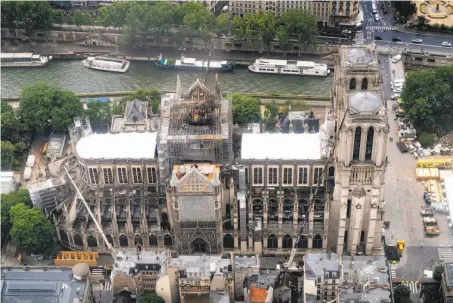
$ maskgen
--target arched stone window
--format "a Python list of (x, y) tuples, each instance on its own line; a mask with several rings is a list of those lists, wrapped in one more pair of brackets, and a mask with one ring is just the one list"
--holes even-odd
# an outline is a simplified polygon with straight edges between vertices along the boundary
[(367, 78), (365, 78), (362, 80), (361, 89), (363, 90), (367, 90), (368, 88), (368, 82)]
[(355, 131), (354, 139), (353, 154), (353, 160), (359, 160), (360, 154), (361, 136), (361, 127), (357, 127)]
[(225, 234), (223, 240), (223, 248), (226, 249), (233, 249), (234, 247), (234, 239), (232, 235), (230, 234)]
[(210, 248), (208, 243), (204, 240), (200, 238), (197, 238), (193, 240), (191, 244), (191, 252), (194, 253), (208, 253), (210, 252)]
[(61, 243), (66, 244), (64, 245), (69, 245), (69, 240), (68, 236), (64, 230), (61, 229), (59, 230), (60, 234), (60, 239)]
[(277, 200), (273, 199), (270, 199), (268, 203), (268, 221), (278, 221), (278, 204)]
[(278, 248), (278, 242), (277, 238), (274, 234), (270, 234), (268, 237), (268, 243), (267, 248), (270, 249), (274, 249)]
[(164, 211), (161, 215), (161, 228), (165, 230), (165, 229), (170, 230), (170, 225), (168, 217), (168, 213), (167, 215)]
[(167, 234), (167, 235), (164, 236), (164, 245), (167, 246), (172, 246), (173, 244), (172, 238), (171, 236)]
[(94, 236), (90, 235), (87, 237), (87, 241), (88, 247), (89, 247), (93, 248), (98, 246), (97, 240)]
[(351, 78), (349, 88), (351, 90), (355, 90), (356, 88), (356, 80), (355, 78)]
[(305, 236), (301, 236), (298, 242), (297, 243), (297, 248), (303, 249), (307, 249), (308, 247), (308, 238)]
[(158, 241), (156, 236), (154, 235), (150, 235), (149, 238), (149, 244), (151, 247), (156, 246), (158, 245)]
[(109, 243), (113, 246), (114, 246), (114, 242), (112, 236), (108, 235), (106, 235), (106, 238)]
[(143, 245), (143, 240), (141, 236), (139, 235), (135, 235), (134, 240), (134, 245), (138, 245), (137, 244)]
[(374, 135), (374, 129), (373, 127), (369, 127), (367, 134), (366, 146), (365, 155), (365, 160), (371, 160), (372, 156), (373, 147)]
[(282, 242), (282, 248), (284, 248), (288, 249), (292, 248), (292, 236), (288, 234), (287, 234), (283, 237)]
[(73, 237), (74, 243), (77, 246), (83, 246), (83, 241), (81, 236), (77, 234), (76, 233)]
[(293, 200), (291, 199), (286, 199), (284, 200), (283, 209), (283, 222), (293, 222)]
[(127, 247), (128, 245), (128, 239), (125, 235), (121, 235), (120, 237), (119, 235), (119, 240), (121, 248), (122, 247)]
[(323, 240), (321, 235), (317, 234), (319, 235), (315, 235), (313, 238), (312, 248), (315, 249), (322, 249), (323, 244)]

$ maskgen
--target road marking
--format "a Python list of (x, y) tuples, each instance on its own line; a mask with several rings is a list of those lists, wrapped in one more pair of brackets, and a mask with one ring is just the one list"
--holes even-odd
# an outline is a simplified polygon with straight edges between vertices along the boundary
[(396, 279), (396, 271), (395, 270), (391, 270), (391, 277), (392, 279)]
[(419, 289), (418, 288), (417, 282), (415, 281), (404, 281), (400, 284), (407, 286), (405, 287), (408, 287), (412, 294), (413, 293), (418, 293)]
[(391, 26), (366, 26), (366, 30), (381, 31), (391, 31), (396, 30), (396, 28)]
[(451, 247), (438, 247), (438, 253), (439, 259), (446, 263), (449, 262), (453, 262), (453, 248)]

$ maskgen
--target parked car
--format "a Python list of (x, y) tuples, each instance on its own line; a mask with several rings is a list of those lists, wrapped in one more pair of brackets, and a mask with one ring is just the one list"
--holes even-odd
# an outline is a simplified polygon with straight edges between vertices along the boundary
[(401, 60), (402, 56), (401, 58), (401, 55), (397, 55), (392, 58), (392, 63), (396, 63)]
[(392, 42), (401, 42), (402, 40), (401, 39), (397, 37), (393, 37), (392, 40)]
[(379, 41), (383, 40), (382, 37), (378, 36), (376, 36), (375, 35), (374, 40), (378, 40)]
[(378, 14), (374, 14), (374, 17), (375, 21), (380, 21), (379, 15)]
[(451, 43), (450, 42), (446, 42), (446, 41), (442, 43), (442, 46), (447, 47), (451, 47)]
[(391, 95), (391, 100), (395, 100), (399, 98), (400, 96), (400, 94), (396, 93), (395, 93)]
[(413, 43), (422, 44), (423, 40), (422, 42), (422, 39), (412, 39), (412, 41)]
[(182, 46), (177, 49), (180, 51), (186, 51), (186, 48)]

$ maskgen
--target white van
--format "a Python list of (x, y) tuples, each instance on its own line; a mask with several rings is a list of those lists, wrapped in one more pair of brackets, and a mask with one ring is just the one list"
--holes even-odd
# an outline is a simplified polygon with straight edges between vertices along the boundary
[(380, 19), (378, 14), (376, 14), (378, 13), (374, 14), (374, 17), (375, 21), (379, 21)]
[(392, 63), (396, 63), (401, 60), (402, 56), (401, 58), (401, 55), (397, 55), (392, 58)]

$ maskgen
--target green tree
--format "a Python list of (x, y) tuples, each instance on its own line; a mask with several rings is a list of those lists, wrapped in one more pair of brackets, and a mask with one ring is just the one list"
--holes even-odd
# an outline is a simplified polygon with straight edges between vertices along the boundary
[(441, 291), (440, 289), (441, 287), (439, 283), (432, 283), (428, 284), (423, 284), (420, 291), (420, 297), (422, 297), (424, 302), (443, 302), (441, 301), (441, 297), (440, 295)]
[[(446, 132), (450, 131), (453, 127), (451, 123), (453, 119), (453, 87), (452, 83), (453, 75), (453, 66), (447, 66), (428, 70), (424, 70), (408, 73), (401, 97), (402, 101), (401, 106), (410, 117), (414, 117), (413, 122), (418, 131), (429, 128), (433, 125)], [(429, 116), (429, 109), (431, 109), (431, 116)], [(421, 99), (426, 100), (426, 103), (420, 100)]]
[(20, 99), (19, 114), (23, 120), (32, 130), (39, 131), (53, 129), (62, 131), (66, 131), (68, 126), (73, 122), (73, 118), (77, 116), (83, 116), (84, 112), (82, 104), (79, 97), (72, 92), (68, 91), (63, 91), (56, 87), (50, 86), (44, 83), (39, 83), (26, 87), (21, 93)]
[(305, 10), (290, 10), (283, 14), (281, 18), (282, 22), (282, 26), (280, 28), (281, 34), (280, 32), (279, 38), (283, 38), (283, 34), (289, 35), (288, 39), (292, 39), (298, 42), (298, 51), (300, 55), (304, 45), (308, 45), (313, 44), (318, 34), (317, 27), (317, 22), (316, 17)]
[(1, 170), (3, 171), (7, 171), (11, 170), (14, 158), (14, 146), (11, 142), (7, 141), (1, 141)]
[(225, 36), (228, 36), (230, 32), (230, 26), (228, 14), (224, 13), (221, 13), (216, 19), (216, 23), (214, 31), (218, 39), (219, 39)]
[(278, 20), (276, 16), (267, 12), (265, 12), (261, 11), (258, 15), (257, 13), (258, 30), (259, 36), (263, 42), (267, 47), (267, 51), (271, 50), (270, 49), (270, 43), (276, 38), (278, 27)]
[(243, 41), (247, 38), (246, 33), (246, 26), (245, 19), (238, 16), (233, 17), (231, 33), (232, 34), (232, 38), (237, 41)]
[(12, 142), (13, 144), (20, 141), (23, 135), (27, 130), (26, 125), (21, 122), (18, 118), (12, 107), (6, 102), (2, 100), (1, 105), (1, 136), (2, 140)]
[(50, 29), (52, 25), (53, 13), (52, 7), (50, 5), (48, 1), (1, 1), (1, 26), (14, 29), (17, 28), (25, 29), (28, 34), (29, 34), (37, 30), (46, 30)]
[(431, 104), (426, 101), (426, 99), (420, 98), (415, 100), (415, 101), (411, 108), (407, 112), (408, 116), (413, 122), (416, 127), (420, 126), (426, 129), (430, 127), (434, 124), (434, 120), (433, 111)]
[(119, 2), (114, 2), (109, 6), (102, 7), (98, 10), (100, 18), (101, 23), (105, 26), (109, 26), (116, 27), (120, 28), (126, 25), (126, 20), (128, 12), (133, 2), (123, 1), (117, 1)]
[(273, 103), (266, 103), (265, 106), (264, 117), (267, 121), (268, 122), (272, 122), (279, 113), (280, 111), (280, 109), (278, 105), (272, 102)]
[(8, 234), (11, 227), (10, 212), (10, 208), (18, 204), (22, 203), (32, 208), (32, 202), (28, 190), (24, 189), (19, 190), (10, 192), (6, 194), (1, 194), (1, 222), (2, 234)]
[(165, 303), (165, 300), (161, 297), (154, 293), (144, 293), (140, 298), (140, 303)]
[(158, 2), (154, 5), (150, 7), (150, 12), (149, 10), (151, 21), (151, 25), (154, 37), (158, 40), (162, 40), (163, 37), (168, 35), (171, 28), (173, 24), (173, 19), (174, 15), (173, 10), (173, 6), (168, 2)]
[(246, 95), (240, 94), (233, 94), (232, 99), (233, 123), (242, 125), (247, 124), (253, 122), (259, 122), (261, 118), (260, 104), (260, 100)]
[(434, 271), (433, 276), (434, 280), (438, 281), (436, 282), (441, 282), (443, 273), (444, 273), (444, 267), (443, 265), (439, 265), (438, 267), (437, 265)]
[(56, 241), (55, 230), (53, 225), (45, 216), (41, 210), (37, 208), (30, 208), (23, 203), (20, 203), (10, 208), (10, 217), (12, 225), (10, 232), (11, 240), (17, 245), (26, 253), (53, 255), (58, 249)]
[(259, 20), (258, 14), (249, 14), (244, 16), (245, 26), (245, 34), (246, 40), (250, 41), (252, 44), (252, 51), (255, 51), (257, 45), (261, 39), (260, 33), (261, 33), (260, 21)]
[(400, 284), (393, 288), (395, 303), (410, 303), (412, 302), (410, 298), (410, 290), (407, 286)]
[(416, 32), (425, 30), (429, 21), (427, 18), (422, 15), (418, 16), (416, 21), (415, 24), (417, 30), (418, 31)]
[(421, 132), (417, 137), (418, 140), (423, 147), (429, 147), (434, 143), (435, 139), (434, 134), (429, 132)]
[(87, 107), (86, 114), (89, 118), (91, 123), (95, 125), (110, 125), (111, 120), (112, 116), (112, 108), (110, 102), (101, 102), (93, 100), (89, 100), (88, 104), (87, 102)]
[(74, 16), (74, 22), (77, 26), (86, 25), (90, 25), (94, 24), (93, 18), (92, 18), (91, 14), (87, 13), (84, 13), (79, 10), (78, 10)]
[(192, 34), (190, 38), (193, 44), (193, 37), (196, 36), (200, 37), (204, 42), (205, 49), (207, 41), (212, 40), (214, 30), (216, 25), (216, 19), (214, 14), (210, 11), (203, 7), (201, 10), (197, 11), (191, 10), (185, 15), (183, 20), (185, 25), (191, 30)]

